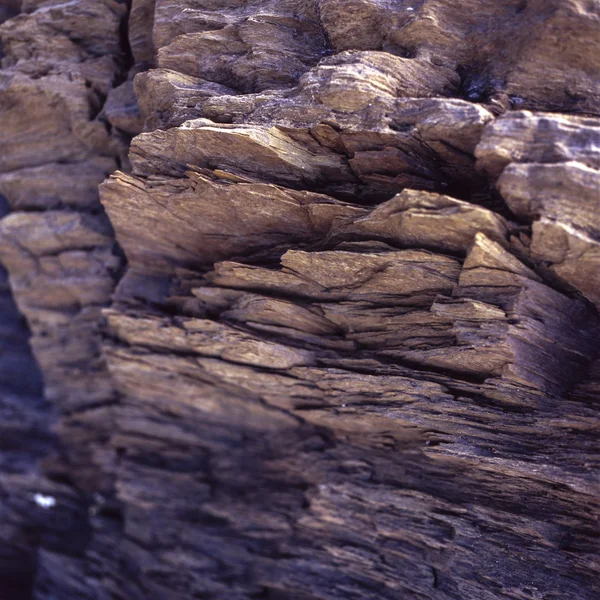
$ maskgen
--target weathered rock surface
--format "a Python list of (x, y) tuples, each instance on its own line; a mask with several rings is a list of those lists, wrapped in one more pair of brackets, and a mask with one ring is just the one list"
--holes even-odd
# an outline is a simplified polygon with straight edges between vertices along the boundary
[[(100, 351), (100, 308), (108, 304), (121, 265), (109, 224), (98, 200), (97, 185), (113, 170), (124, 163), (130, 131), (120, 132), (102, 112), (106, 97), (126, 74), (129, 59), (122, 47), (120, 29), (127, 16), (126, 4), (110, 0), (63, 2), (25, 0), (14, 4), (14, 16), (0, 25), (1, 58), (0, 83), (0, 194), (8, 202), (9, 213), (0, 222), (0, 262), (9, 272), (12, 295), (31, 332), (31, 347), (36, 358), (10, 374), (18, 380), (23, 399), (7, 396), (15, 416), (5, 409), (12, 431), (6, 432), (8, 458), (11, 438), (21, 438), (21, 464), (10, 480), (2, 481), (2, 513), (12, 529), (1, 535), (2, 545), (13, 544), (21, 553), (2, 566), (0, 587), (7, 598), (18, 600), (33, 584), (31, 572), (15, 579), (16, 564), (23, 563), (25, 570), (37, 569), (36, 597), (87, 597), (70, 591), (74, 581), (85, 588), (94, 587), (86, 577), (85, 556), (92, 556), (96, 545), (106, 536), (106, 528), (93, 538), (88, 506), (94, 495), (112, 491), (111, 453), (103, 449), (111, 427), (110, 407), (117, 396)], [(39, 398), (41, 393), (37, 363), (43, 371), (45, 398), (52, 409), (52, 414)], [(113, 560), (107, 552), (99, 564)], [(54, 564), (61, 564), (61, 578)], [(3, 352), (2, 365), (9, 365)], [(47, 585), (46, 572), (52, 574)]]
[(600, 7), (596, 0), (503, 1), (237, 0), (22, 0), (0, 10), (0, 143), (0, 189), (9, 209), (0, 221), (0, 264), (9, 274), (10, 287), (0, 273), (0, 366), (0, 585), (12, 598), (105, 600), (276, 599), (593, 600), (600, 594), (598, 399), (600, 395)]

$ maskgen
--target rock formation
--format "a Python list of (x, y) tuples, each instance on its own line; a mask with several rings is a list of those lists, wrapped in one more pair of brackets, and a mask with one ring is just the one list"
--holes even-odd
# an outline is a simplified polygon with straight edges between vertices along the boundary
[(600, 2), (591, 0), (11, 0), (0, 6), (0, 509), (0, 586), (8, 600), (346, 600), (594, 600), (600, 595), (598, 401), (600, 393)]

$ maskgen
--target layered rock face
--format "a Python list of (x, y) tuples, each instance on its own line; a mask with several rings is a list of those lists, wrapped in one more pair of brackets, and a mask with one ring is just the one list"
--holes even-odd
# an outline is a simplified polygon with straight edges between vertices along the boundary
[(0, 123), (0, 191), (7, 204), (0, 225), (0, 260), (10, 279), (0, 276), (0, 407), (1, 461), (0, 584), (12, 598), (109, 600), (278, 599), (592, 600), (600, 595), (598, 399), (600, 395), (600, 6), (596, 0), (468, 0), (211, 0), (25, 0), (6, 4), (1, 18)]

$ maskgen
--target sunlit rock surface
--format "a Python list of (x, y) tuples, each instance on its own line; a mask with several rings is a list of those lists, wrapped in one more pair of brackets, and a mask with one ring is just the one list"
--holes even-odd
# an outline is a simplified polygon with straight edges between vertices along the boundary
[(0, 483), (0, 585), (9, 600), (224, 600), (413, 600), (594, 600), (600, 595), (598, 399), (600, 395), (600, 7), (596, 0), (247, 0), (21, 0), (0, 6)]

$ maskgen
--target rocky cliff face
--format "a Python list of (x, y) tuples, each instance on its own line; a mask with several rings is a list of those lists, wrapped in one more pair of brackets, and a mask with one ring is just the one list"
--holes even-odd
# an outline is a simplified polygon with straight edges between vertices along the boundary
[(10, 600), (283, 599), (593, 600), (600, 592), (598, 399), (600, 395), (600, 6), (597, 0), (392, 0), (69, 0), (21, 0), (0, 8), (0, 190), (3, 216), (0, 220), (0, 515), (0, 584)]

